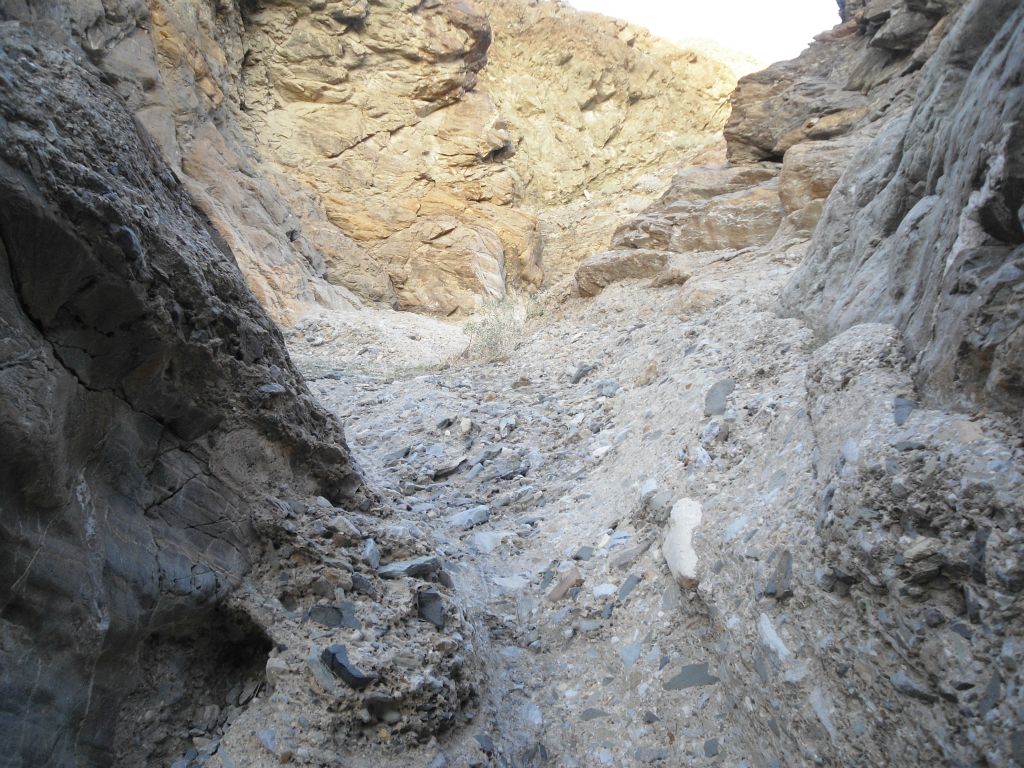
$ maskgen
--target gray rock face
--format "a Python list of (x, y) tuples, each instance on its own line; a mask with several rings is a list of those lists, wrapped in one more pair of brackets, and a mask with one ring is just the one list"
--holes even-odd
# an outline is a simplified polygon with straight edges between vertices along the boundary
[(861, 322), (890, 321), (902, 330), (918, 363), (918, 384), (945, 402), (985, 402), (1020, 418), (1024, 380), (1024, 317), (1019, 296), (1024, 282), (1024, 233), (1021, 210), (1024, 194), (1024, 90), (1019, 84), (1024, 73), (1024, 13), (1016, 2), (988, 0), (969, 4), (925, 71), (915, 106), (907, 118), (889, 125), (859, 156), (830, 198), (807, 257), (783, 297), (784, 304), (832, 335)]
[[(15, 24), (0, 24), (0, 346), (0, 604), (4, 605), (0, 626), (0, 753), (7, 765), (111, 765), (118, 710), (140, 667), (153, 661), (153, 635), (202, 637), (217, 625), (218, 606), (249, 569), (261, 543), (254, 526), (270, 513), (267, 491), (271, 483), (297, 494), (347, 503), (360, 488), (337, 423), (315, 403), (287, 357), (280, 334), (249, 292), (229, 252), (196, 209), (110, 87), (74, 56), (29, 39)], [(264, 653), (266, 640), (255, 630), (241, 641)], [(233, 641), (227, 630), (207, 651)]]

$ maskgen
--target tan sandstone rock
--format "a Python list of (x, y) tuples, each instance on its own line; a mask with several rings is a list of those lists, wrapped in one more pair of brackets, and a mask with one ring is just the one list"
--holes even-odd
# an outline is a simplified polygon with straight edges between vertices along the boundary
[(612, 283), (627, 279), (651, 277), (659, 273), (667, 264), (668, 256), (665, 252), (647, 249), (632, 249), (630, 250), (608, 251), (591, 255), (580, 264), (576, 272), (576, 283), (581, 294), (585, 296), (593, 296)]

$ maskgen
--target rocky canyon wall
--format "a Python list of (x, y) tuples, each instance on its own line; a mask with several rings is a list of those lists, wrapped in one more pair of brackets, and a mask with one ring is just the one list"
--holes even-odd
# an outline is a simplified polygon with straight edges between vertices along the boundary
[[(0, 241), (0, 377), (4, 394), (0, 401), (0, 646), (0, 763), (7, 765), (111, 765), (119, 742), (122, 759), (132, 762), (131, 742), (144, 708), (159, 722), (159, 707), (184, 708), (184, 689), (220, 675), (227, 687), (262, 668), (270, 641), (246, 614), (223, 607), (266, 546), (265, 530), (277, 528), (282, 500), (321, 496), (351, 508), (363, 496), (337, 421), (319, 407), (290, 363), (279, 331), (246, 286), (224, 239), (205, 217), (101, 72), (73, 52), (7, 21), (0, 29)], [(179, 664), (172, 688), (143, 691), (130, 718), (118, 718), (121, 705), (146, 674)]]
[(901, 329), (915, 363), (919, 383), (933, 401), (967, 408), (980, 405), (1000, 409), (1020, 421), (1024, 383), (1024, 317), (1021, 313), (1024, 177), (1021, 169), (1024, 156), (1024, 87), (1024, 17), (1016, 3), (973, 4), (962, 16), (955, 34), (945, 38), (922, 80), (912, 109), (886, 126), (879, 136), (859, 153), (829, 200), (807, 257), (783, 298), (785, 303), (831, 336), (861, 322), (888, 322)]
[(543, 282), (545, 249), (554, 265), (580, 255), (557, 229), (539, 223), (547, 208), (579, 196), (586, 188), (609, 199), (625, 184), (648, 198), (659, 182), (642, 178), (720, 130), (727, 112), (726, 97), (734, 82), (727, 69), (696, 53), (681, 53), (639, 31), (553, 3), (385, 2), (216, 2), (188, 0), (108, 0), (103, 3), (66, 2), (44, 6), (4, 3), (5, 16), (49, 26), (56, 36), (80, 43), (92, 62), (105, 72), (234, 253), (251, 288), (277, 321), (290, 325), (311, 308), (352, 309), (367, 301), (445, 315), (470, 312), (486, 301), (503, 299), (507, 286), (531, 289)]
[(699, 563), (687, 584), (711, 620), (722, 657), (716, 672), (743, 714), (731, 724), (747, 750), (768, 765), (805, 764), (875, 765), (892, 764), (1007, 765), (1024, 763), (1019, 656), (1021, 637), (1021, 420), (1022, 183), (1019, 172), (1024, 20), (1019, 4), (995, 0), (934, 2), (847, 3), (845, 21), (817, 39), (801, 57), (740, 79), (726, 130), (726, 163), (681, 169), (663, 198), (615, 233), (612, 251), (585, 259), (576, 274), (579, 292), (590, 295), (623, 278), (652, 277), (652, 287), (685, 283), (676, 306), (694, 315), (714, 305), (722, 322), (732, 304), (693, 264), (737, 265), (770, 254), (781, 270), (800, 263), (781, 292), (782, 313), (803, 320), (804, 392), (771, 417), (762, 413), (757, 370), (732, 411), (712, 404), (723, 391), (739, 390), (745, 373), (710, 392), (683, 491), (705, 505), (691, 546)]

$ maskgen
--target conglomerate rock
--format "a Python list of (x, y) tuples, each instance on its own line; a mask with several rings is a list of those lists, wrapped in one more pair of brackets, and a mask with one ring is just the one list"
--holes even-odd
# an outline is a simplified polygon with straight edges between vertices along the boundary
[[(247, 288), (227, 248), (99, 73), (70, 54), (26, 33), (15, 23), (3, 23), (0, 38), (0, 116), (5, 140), (0, 147), (0, 346), (2, 350), (0, 416), (1, 579), (0, 743), (5, 765), (110, 765), (119, 706), (153, 659), (145, 650), (159, 636), (210, 636), (210, 653), (238, 644), (241, 670), (266, 650), (264, 633), (243, 615), (228, 616), (220, 606), (260, 556), (261, 542), (253, 523), (271, 507), (270, 494), (324, 497), (351, 507), (364, 495), (337, 422), (317, 405), (289, 361), (280, 333)], [(202, 669), (204, 658), (189, 658), (186, 663)]]

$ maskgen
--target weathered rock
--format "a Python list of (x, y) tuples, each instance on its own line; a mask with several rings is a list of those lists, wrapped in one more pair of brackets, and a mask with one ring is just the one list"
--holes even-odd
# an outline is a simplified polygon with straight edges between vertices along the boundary
[(424, 556), (418, 558), (390, 563), (380, 566), (377, 572), (380, 577), (386, 579), (396, 579), (406, 577), (428, 577), (441, 571), (442, 567), (440, 559), (436, 556)]
[(552, 602), (556, 602), (562, 599), (573, 589), (581, 586), (584, 582), (584, 578), (577, 568), (573, 567), (562, 576), (556, 585), (547, 596), (548, 600)]
[(817, 224), (824, 202), (854, 155), (868, 140), (856, 133), (852, 136), (838, 137), (830, 140), (801, 142), (792, 146), (785, 152), (779, 179), (779, 196), (785, 212), (800, 231), (812, 232)]
[(440, 594), (433, 590), (423, 590), (418, 592), (416, 597), (417, 603), (417, 613), (419, 618), (439, 628), (443, 629), (445, 625), (445, 606), (444, 601)]
[(463, 530), (467, 530), (487, 522), (490, 518), (490, 508), (486, 505), (478, 505), (454, 514), (448, 517), (448, 525)]
[(344, 682), (350, 687), (359, 690), (365, 688), (378, 680), (378, 675), (371, 673), (365, 673), (358, 669), (350, 660), (345, 646), (340, 644), (334, 644), (324, 650), (321, 655), (321, 660), (330, 672)]
[(746, 167), (686, 167), (677, 173), (669, 189), (658, 202), (647, 208), (641, 215), (620, 227), (613, 236), (612, 245), (618, 248), (657, 249), (678, 252), (697, 250), (737, 249), (765, 243), (774, 235), (782, 218), (775, 168), (766, 165)]
[(610, 284), (624, 280), (651, 277), (659, 273), (666, 265), (669, 256), (663, 251), (644, 249), (633, 249), (598, 253), (586, 257), (577, 269), (575, 277), (579, 292), (585, 296), (594, 296)]
[(709, 673), (709, 666), (707, 662), (684, 665), (680, 671), (664, 682), (665, 690), (672, 691), (683, 690), (688, 688), (714, 685), (718, 683), (720, 679)]
[(679, 500), (673, 505), (662, 546), (663, 555), (670, 571), (679, 585), (688, 588), (695, 588), (698, 581), (698, 557), (692, 542), (693, 533), (701, 522), (702, 510), (700, 502), (687, 498)]
[[(93, 67), (12, 22), (0, 24), (0, 116), (6, 140), (0, 144), (0, 375), (0, 496), (3, 506), (0, 589), (5, 662), (0, 673), (0, 747), (11, 764), (111, 765), (122, 705), (135, 693), (135, 715), (147, 709), (146, 689), (135, 692), (140, 670), (157, 678), (171, 666), (193, 681), (221, 674), (215, 661), (231, 643), (251, 654), (262, 671), (268, 647), (264, 632), (252, 619), (220, 607), (249, 570), (262, 545), (261, 534), (276, 529), (282, 507), (269, 494), (288, 487), (291, 499), (324, 496), (340, 506), (352, 505), (361, 482), (351, 466), (339, 424), (316, 404), (288, 359), (280, 333), (252, 296), (223, 240), (193, 204), (118, 96)], [(149, 753), (125, 748), (120, 758), (143, 765)], [(192, 654), (175, 642), (175, 631), (193, 638)], [(257, 391), (270, 381), (284, 390), (268, 398)], [(133, 712), (123, 727), (131, 732)]]
[(726, 410), (729, 397), (735, 389), (735, 381), (731, 379), (724, 379), (715, 383), (708, 391), (705, 398), (704, 412), (705, 416), (716, 416), (724, 414)]
[(620, 223), (624, 196), (647, 200), (662, 190), (665, 172), (719, 132), (727, 115), (724, 108), (736, 78), (716, 57), (697, 48), (678, 49), (651, 35), (647, 30), (594, 14), (578, 13), (563, 3), (480, 0), (492, 23), (495, 38), (488, 52), (488, 64), (480, 74), (480, 85), (493, 97), (506, 119), (514, 152), (507, 151), (501, 162), (515, 171), (522, 183), (523, 203), (538, 214), (544, 234), (544, 267), (551, 280), (571, 275), (582, 259), (607, 246), (608, 231)]
[(906, 119), (891, 123), (854, 161), (855, 168), (830, 197), (809, 254), (784, 295), (785, 304), (832, 335), (859, 322), (885, 319), (900, 327), (919, 363), (919, 384), (949, 403), (969, 398), (1020, 416), (1024, 322), (1016, 296), (1021, 280), (1021, 245), (1024, 235), (1019, 214), (1022, 177), (1018, 167), (1024, 139), (1019, 116), (1024, 90), (1004, 86), (1024, 69), (1020, 8), (997, 3), (970, 3), (925, 70), (918, 105)]
[[(725, 128), (729, 161), (736, 163), (766, 160), (782, 160), (790, 147), (809, 140), (826, 140), (845, 135), (888, 115), (906, 103), (918, 77), (921, 63), (932, 53), (929, 31), (945, 27), (939, 20), (961, 4), (955, 1), (930, 9), (928, 15), (917, 12), (914, 0), (897, 0), (871, 15), (848, 13), (845, 22), (818, 37), (798, 58), (775, 64), (762, 71), (741, 78), (732, 98), (732, 112)], [(889, 18), (879, 26), (880, 18)]]

